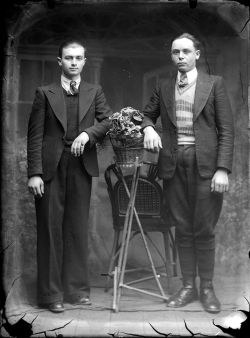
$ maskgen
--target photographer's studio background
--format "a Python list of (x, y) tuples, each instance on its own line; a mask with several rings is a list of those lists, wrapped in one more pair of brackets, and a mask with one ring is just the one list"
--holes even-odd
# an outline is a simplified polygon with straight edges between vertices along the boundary
[[(171, 39), (184, 32), (188, 32), (194, 35), (202, 42), (201, 57), (198, 66), (206, 71), (224, 76), (234, 114), (236, 135), (233, 173), (230, 177), (231, 187), (229, 193), (225, 194), (223, 210), (217, 227), (216, 250), (216, 276), (223, 279), (234, 278), (238, 280), (244, 279), (248, 272), (248, 255), (250, 237), (248, 208), (249, 178), (249, 131), (248, 126), (249, 110), (248, 106), (249, 98), (249, 25), (244, 26), (248, 19), (248, 8), (236, 2), (224, 1), (198, 2), (196, 9), (189, 9), (187, 1), (158, 2), (146, 1), (123, 2), (115, 1), (54, 1), (53, 8), (48, 7), (45, 1), (30, 1), (24, 5), (15, 7), (7, 19), (9, 38), (5, 51), (5, 79), (3, 88), (2, 165), (2, 248), (8, 248), (4, 252), (4, 283), (7, 293), (15, 279), (21, 301), (35, 297), (36, 269), (36, 232), (34, 202), (27, 189), (26, 164), (26, 137), (28, 120), (36, 87), (56, 80), (59, 74), (56, 58), (58, 44), (67, 37), (76, 35), (84, 39), (87, 47), (87, 62), (81, 76), (87, 81), (101, 84), (113, 112), (129, 106), (142, 110), (154, 86), (159, 79), (167, 76), (172, 69), (170, 54)], [(113, 161), (114, 153), (107, 137), (98, 153), (100, 169), (100, 178), (94, 179), (90, 223), (90, 271), (92, 286), (105, 287), (106, 278), (100, 274), (107, 272), (113, 237), (113, 231), (111, 207), (104, 178), (104, 171)], [(128, 265), (134, 267), (147, 263), (141, 238), (134, 238), (129, 250)], [(162, 238), (160, 234), (152, 234), (158, 247), (163, 248)], [(163, 264), (151, 246), (154, 259), (158, 266)]]

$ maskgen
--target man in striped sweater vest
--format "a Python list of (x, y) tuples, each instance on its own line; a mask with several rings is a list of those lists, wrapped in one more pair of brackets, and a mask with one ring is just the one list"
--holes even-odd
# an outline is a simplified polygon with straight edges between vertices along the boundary
[[(222, 77), (205, 74), (196, 70), (196, 61), (200, 58), (199, 42), (191, 34), (185, 33), (173, 40), (171, 52), (172, 60), (178, 71), (173, 77), (159, 83), (144, 110), (145, 117), (143, 123), (145, 149), (160, 150), (159, 157), (159, 177), (163, 178), (164, 186), (164, 195), (171, 219), (176, 229), (176, 239), (183, 282), (183, 286), (175, 295), (171, 296), (168, 303), (168, 307), (182, 307), (198, 298), (196, 279), (198, 274), (200, 281), (200, 291), (199, 298), (205, 310), (212, 313), (220, 313), (221, 305), (215, 294), (213, 287), (213, 280), (215, 257), (215, 227), (221, 211), (223, 195), (229, 188), (228, 175), (232, 169), (234, 134), (233, 121), (231, 109), (224, 85)], [(156, 120), (161, 115), (162, 125), (162, 138), (158, 135), (154, 128)]]

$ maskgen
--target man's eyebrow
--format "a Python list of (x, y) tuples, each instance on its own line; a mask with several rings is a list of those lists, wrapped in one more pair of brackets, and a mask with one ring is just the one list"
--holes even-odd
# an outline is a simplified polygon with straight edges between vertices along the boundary
[(191, 49), (189, 48), (180, 49), (174, 48), (176, 49), (172, 49), (171, 52), (175, 52), (184, 51), (184, 52), (191, 51)]
[(82, 55), (64, 55), (64, 57), (73, 57), (80, 58), (78, 57), (83, 58), (85, 57)]

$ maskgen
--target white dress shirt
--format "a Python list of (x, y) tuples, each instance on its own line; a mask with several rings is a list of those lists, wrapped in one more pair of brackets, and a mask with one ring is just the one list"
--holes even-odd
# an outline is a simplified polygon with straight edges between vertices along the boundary
[[(61, 77), (61, 83), (62, 87), (66, 90), (67, 94), (69, 91), (72, 95), (70, 88), (70, 82), (73, 80), (71, 80), (67, 78), (62, 74)], [(75, 80), (74, 80), (76, 83), (76, 87), (78, 90), (81, 81), (81, 77), (79, 75), (79, 78)]]
[[(197, 68), (195, 66), (195, 68), (188, 72), (186, 72), (186, 73), (188, 80), (188, 84), (192, 83), (192, 82), (196, 81), (198, 74)], [(177, 82), (178, 84), (180, 80), (180, 76), (181, 74), (178, 70), (177, 78)]]

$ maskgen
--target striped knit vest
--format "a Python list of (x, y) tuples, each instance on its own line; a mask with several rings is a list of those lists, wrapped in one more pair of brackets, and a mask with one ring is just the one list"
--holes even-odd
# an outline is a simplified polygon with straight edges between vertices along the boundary
[(196, 81), (194, 81), (188, 85), (183, 89), (180, 90), (176, 84), (175, 91), (175, 108), (177, 125), (178, 139), (178, 145), (189, 144), (195, 144), (195, 137), (193, 127), (193, 116), (194, 100), (196, 84)]

